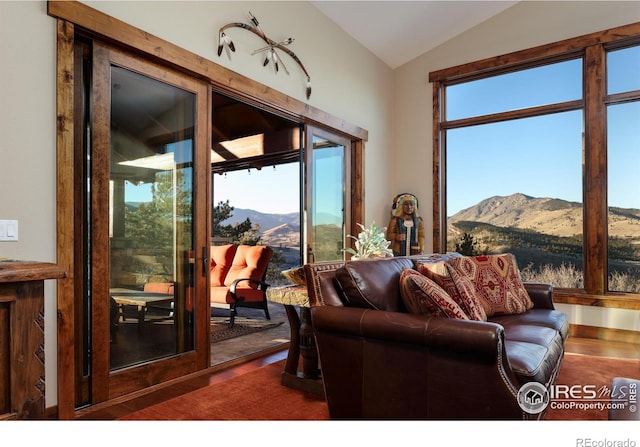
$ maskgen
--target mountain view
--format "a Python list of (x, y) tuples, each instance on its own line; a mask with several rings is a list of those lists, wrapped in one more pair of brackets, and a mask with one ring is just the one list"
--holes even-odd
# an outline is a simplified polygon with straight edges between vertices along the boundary
[(285, 214), (274, 214), (264, 213), (249, 209), (234, 208), (232, 217), (221, 223), (226, 225), (243, 222), (248, 218), (253, 224), (260, 226), (260, 233), (262, 242), (273, 247), (282, 247), (299, 249), (300, 239), (300, 215), (298, 212)]
[[(516, 257), (520, 268), (539, 271), (546, 268), (561, 269), (568, 269), (575, 275), (581, 276), (583, 243), (583, 215), (582, 204), (551, 198), (537, 198), (518, 193), (508, 196), (495, 196), (484, 200), (473, 206), (459, 212), (448, 218), (448, 251), (454, 251), (456, 243), (460, 241), (464, 234), (471, 235), (476, 244), (475, 249), (481, 253), (491, 253), (512, 252)], [(609, 208), (609, 272), (635, 279), (638, 275), (639, 264), (636, 260), (640, 258), (640, 209)], [(572, 283), (566, 287), (577, 285)]]
[[(476, 253), (500, 253), (509, 252), (514, 254), (523, 273), (530, 276), (529, 280), (549, 280), (540, 276), (542, 271), (553, 271), (553, 282), (560, 287), (581, 287), (582, 276), (583, 212), (581, 203), (552, 198), (538, 198), (518, 193), (508, 196), (496, 196), (485, 199), (473, 206), (460, 211), (448, 218), (448, 251), (455, 251), (455, 246), (465, 234), (472, 236)], [(637, 261), (640, 257), (640, 209), (610, 208), (609, 243), (609, 267), (611, 272), (624, 277), (625, 282), (639, 283), (640, 265)], [(230, 224), (250, 219), (253, 224), (259, 225), (262, 242), (273, 247), (284, 254), (286, 260), (281, 269), (299, 266), (300, 218), (299, 213), (279, 214), (262, 213), (254, 210), (235, 208), (232, 217), (223, 223)]]
[[(475, 205), (459, 212), (449, 218), (449, 225), (462, 221), (473, 221), (491, 224), (500, 227), (513, 227), (561, 237), (568, 237), (582, 234), (582, 204), (551, 198), (536, 198), (518, 193), (507, 197), (497, 196), (486, 199)], [(609, 232), (611, 236), (619, 238), (638, 238), (640, 234), (640, 210), (634, 209), (611, 208), (610, 212), (613, 220), (610, 224)]]

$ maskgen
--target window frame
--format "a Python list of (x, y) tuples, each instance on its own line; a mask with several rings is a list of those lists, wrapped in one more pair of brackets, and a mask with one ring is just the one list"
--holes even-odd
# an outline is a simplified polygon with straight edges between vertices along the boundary
[[(640, 44), (640, 22), (624, 26), (461, 65), (429, 73), (429, 79), (433, 87), (433, 245), (436, 251), (446, 252), (446, 130), (476, 124), (482, 124), (558, 112), (584, 109), (584, 138), (583, 199), (584, 289), (556, 289), (556, 302), (633, 309), (640, 309), (640, 295), (626, 292), (611, 292), (607, 290), (608, 245), (607, 208), (607, 140), (606, 107), (611, 104), (640, 99), (640, 91), (606, 95), (606, 52), (610, 50)], [(450, 85), (544, 65), (578, 57), (583, 58), (583, 99), (451, 121), (445, 121), (445, 88)]]

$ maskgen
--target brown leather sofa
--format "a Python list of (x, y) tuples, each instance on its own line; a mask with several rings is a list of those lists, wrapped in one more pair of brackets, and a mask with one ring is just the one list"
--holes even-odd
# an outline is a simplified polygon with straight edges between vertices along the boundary
[[(308, 264), (304, 266), (311, 307), (311, 312), (326, 398), (331, 419), (471, 419), (476, 420), (507, 419), (541, 419), (544, 411), (534, 414), (521, 408), (517, 398), (520, 387), (527, 382), (539, 382), (548, 389), (556, 380), (563, 356), (569, 325), (565, 314), (554, 310), (552, 286), (547, 284), (524, 284), (535, 307), (522, 314), (490, 317), (488, 322), (451, 319), (429, 315), (408, 313), (402, 301), (399, 280), (403, 268), (415, 268), (417, 261), (426, 257), (414, 256), (331, 263)], [(428, 255), (431, 260), (446, 259), (447, 255)]]

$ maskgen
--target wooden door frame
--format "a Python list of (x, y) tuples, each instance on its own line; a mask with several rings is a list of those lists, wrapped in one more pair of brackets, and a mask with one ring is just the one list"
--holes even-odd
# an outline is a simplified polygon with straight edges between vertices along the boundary
[[(91, 307), (92, 333), (91, 362), (92, 402), (96, 403), (116, 398), (148, 386), (204, 369), (210, 364), (210, 327), (208, 315), (208, 286), (203, 259), (207, 255), (200, 249), (209, 245), (210, 219), (208, 215), (210, 182), (207, 167), (210, 163), (210, 147), (207, 143), (210, 134), (209, 89), (205, 82), (145, 60), (140, 59), (110, 46), (94, 42), (92, 64), (94, 70), (92, 94), (97, 99), (92, 101), (91, 162), (92, 166), (91, 181), (93, 193), (91, 197), (92, 221), (91, 239), (92, 303)], [(193, 166), (194, 179), (193, 216), (194, 286), (196, 291), (195, 310), (195, 344), (192, 351), (178, 354), (141, 365), (116, 371), (110, 371), (109, 356), (103, 350), (109, 346), (109, 302), (106, 298), (109, 294), (109, 233), (108, 220), (109, 206), (103, 197), (109, 192), (110, 170), (110, 114), (111, 66), (122, 67), (163, 83), (193, 93), (197, 99), (195, 114), (197, 118), (193, 139), (194, 143)], [(174, 280), (180, 281), (176, 276), (178, 272), (173, 271)], [(207, 313), (207, 319), (198, 316)]]
[(78, 210), (74, 194), (74, 135), (83, 131), (74, 127), (74, 72), (74, 43), (77, 35), (116, 45), (136, 53), (140, 58), (157, 62), (210, 83), (212, 87), (245, 100), (254, 105), (282, 113), (302, 124), (310, 124), (344, 135), (352, 141), (354, 170), (350, 173), (354, 189), (353, 194), (352, 223), (361, 222), (364, 215), (364, 143), (368, 138), (368, 131), (329, 114), (230, 70), (81, 3), (73, 1), (47, 1), (47, 14), (57, 19), (57, 132), (56, 136), (57, 162), (57, 263), (69, 273), (68, 278), (57, 281), (57, 313), (58, 419), (73, 419), (76, 413), (75, 364), (74, 351), (76, 332), (74, 313), (76, 287), (83, 280), (77, 267), (81, 262), (74, 250), (74, 239), (79, 236), (75, 227), (75, 214)]

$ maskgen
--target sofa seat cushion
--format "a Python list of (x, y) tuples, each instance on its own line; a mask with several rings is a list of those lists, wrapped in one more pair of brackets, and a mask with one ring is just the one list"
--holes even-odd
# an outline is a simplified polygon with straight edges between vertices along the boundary
[(505, 339), (505, 346), (508, 360), (520, 386), (529, 382), (538, 382), (547, 386), (555, 381), (561, 362), (564, 352), (563, 346), (559, 334), (555, 333), (556, 336), (550, 345), (543, 345), (532, 342)]
[(448, 318), (468, 320), (469, 318), (460, 306), (434, 281), (423, 275), (417, 271), (406, 267), (402, 272), (400, 278), (400, 286), (401, 296), (405, 305), (410, 312), (416, 314), (426, 314)]
[(564, 315), (557, 311), (545, 309), (532, 309), (523, 314), (494, 316), (489, 318), (489, 321), (499, 324), (504, 328), (505, 344), (508, 359), (515, 374), (521, 385), (527, 382), (534, 381), (547, 385), (555, 380), (564, 351), (564, 333), (568, 332), (568, 324)]
[(502, 325), (505, 329), (511, 326), (518, 325), (543, 326), (554, 330), (558, 332), (565, 342), (569, 334), (569, 323), (566, 314), (556, 310), (546, 309), (540, 309), (534, 308), (523, 314), (511, 315), (499, 315), (493, 316), (488, 320)]
[(401, 298), (399, 281), (403, 268), (413, 268), (413, 263), (409, 258), (403, 257), (379, 259), (347, 261), (342, 267), (336, 270), (335, 276), (347, 305), (353, 307), (365, 308), (395, 312), (400, 311), (407, 312)]

